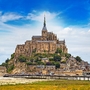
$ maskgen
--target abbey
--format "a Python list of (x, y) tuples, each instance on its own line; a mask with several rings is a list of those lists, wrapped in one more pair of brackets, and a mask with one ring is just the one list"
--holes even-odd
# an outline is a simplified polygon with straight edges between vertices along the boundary
[(18, 45), (17, 46), (15, 50), (15, 56), (16, 58), (21, 55), (27, 56), (31, 56), (33, 52), (38, 53), (46, 53), (44, 52), (49, 53), (53, 53), (51, 54), (56, 53), (54, 52), (58, 49), (56, 48), (60, 48), (61, 49), (63, 53), (67, 53), (68, 51), (68, 50), (65, 44), (65, 40), (61, 41), (57, 39), (57, 35), (56, 35), (52, 32), (48, 32), (47, 28), (46, 27), (46, 21), (44, 16), (44, 22), (42, 30), (42, 35), (40, 36), (32, 36), (32, 40), (29, 40), (24, 43), (26, 44)]

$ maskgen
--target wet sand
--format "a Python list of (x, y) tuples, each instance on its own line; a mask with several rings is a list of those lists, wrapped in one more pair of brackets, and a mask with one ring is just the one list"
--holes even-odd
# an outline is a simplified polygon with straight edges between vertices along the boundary
[(0, 77), (0, 85), (4, 85), (13, 84), (26, 84), (40, 81), (47, 81), (49, 79), (29, 79), (21, 78), (17, 78), (5, 77)]

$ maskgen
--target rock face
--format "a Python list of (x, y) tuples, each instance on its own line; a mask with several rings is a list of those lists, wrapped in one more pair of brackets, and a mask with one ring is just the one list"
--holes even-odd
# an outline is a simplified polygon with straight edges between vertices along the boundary
[(0, 66), (0, 76), (4, 76), (2, 75), (6, 74), (6, 67)]
[(63, 53), (67, 53), (68, 51), (68, 50), (65, 44), (65, 40), (61, 41), (58, 40), (57, 37), (54, 33), (50, 32), (47, 31), (45, 17), (44, 18), (44, 25), (42, 31), (42, 35), (40, 36), (32, 36), (32, 40), (26, 41), (25, 44), (21, 45), (17, 45), (16, 49), (15, 50), (15, 58), (19, 58), (17, 57), (21, 55), (26, 56), (31, 56), (33, 52), (40, 53), (45, 53), (43, 52), (51, 53), (55, 53), (56, 49), (59, 48), (61, 49)]
[(53, 74), (60, 75), (72, 75), (70, 76), (77, 75), (84, 75), (82, 74), (90, 71), (90, 67), (88, 63), (82, 60), (83, 61), (79, 62), (75, 59), (76, 58), (72, 56), (68, 58), (69, 59), (65, 61), (67, 62), (61, 63), (63, 62), (59, 62), (60, 64), (60, 68), (58, 68), (56, 69), (55, 65), (26, 65), (26, 63), (23, 63), (19, 62), (15, 63), (15, 67), (11, 73), (14, 74), (24, 74), (39, 75), (43, 75), (41, 74), (45, 75), (49, 75)]
[(18, 73), (22, 74), (26, 73), (27, 69), (26, 63), (22, 63), (18, 62), (19, 63), (15, 64), (14, 63), (15, 67), (11, 73), (14, 74), (20, 74)]
[(89, 68), (89, 66), (88, 62), (82, 61), (84, 60), (80, 61), (80, 62), (75, 59), (76, 58), (72, 56), (65, 62), (67, 63), (61, 63), (61, 68), (60, 69), (65, 71), (69, 71), (82, 70), (90, 70), (90, 69), (87, 69), (88, 66)]

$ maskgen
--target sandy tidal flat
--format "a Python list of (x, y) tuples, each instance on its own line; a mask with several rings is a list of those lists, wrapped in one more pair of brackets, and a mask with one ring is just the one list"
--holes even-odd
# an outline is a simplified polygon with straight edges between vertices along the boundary
[(19, 84), (30, 83), (41, 81), (47, 81), (47, 79), (29, 79), (21, 78), (17, 78), (5, 77), (0, 77), (0, 85), (15, 84)]

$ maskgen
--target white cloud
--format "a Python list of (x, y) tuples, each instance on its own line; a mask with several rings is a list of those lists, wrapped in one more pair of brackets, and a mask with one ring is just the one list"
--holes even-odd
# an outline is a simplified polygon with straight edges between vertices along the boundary
[(57, 17), (55, 16), (57, 16), (61, 13), (53, 13), (55, 12), (51, 13), (49, 11), (45, 11), (41, 13), (37, 14), (35, 14), (36, 12), (35, 10), (35, 13), (29, 13), (27, 17), (27, 19), (33, 20), (41, 22), (43, 22), (43, 19), (42, 19), (44, 16), (44, 14), (47, 19), (47, 21), (49, 21), (55, 18)]
[[(53, 31), (56, 35), (57, 33), (57, 35), (60, 40), (64, 39), (66, 40), (66, 44), (69, 50), (69, 54), (70, 53), (75, 56), (79, 55), (81, 58), (89, 62), (90, 62), (89, 58), (90, 56), (88, 53), (90, 53), (90, 29), (86, 28), (78, 27), (67, 27), (63, 28), (63, 27), (57, 24), (58, 23), (60, 22), (54, 22), (54, 19), (56, 19), (58, 15), (58, 13), (52, 13), (48, 11), (45, 11), (41, 13), (36, 14), (36, 10), (35, 13), (29, 13), (27, 17), (26, 15), (27, 19), (38, 21), (42, 24), (40, 24), (37, 26), (36, 26), (33, 24), (26, 24), (22, 26), (18, 27), (13, 26), (2, 23), (0, 23), (0, 30), (6, 30), (10, 32), (6, 33), (7, 32), (0, 32), (0, 63), (5, 61), (3, 60), (5, 60), (10, 57), (10, 56), (15, 50), (17, 44), (21, 44), (25, 43), (26, 40), (31, 40), (32, 35), (41, 35), (41, 33), (43, 21), (44, 14), (46, 15), (47, 25), (48, 32), (49, 31)], [(3, 33), (3, 35), (1, 34)]]
[(3, 14), (1, 10), (0, 12), (0, 20), (1, 22), (5, 22), (13, 20), (17, 20), (21, 18), (23, 18), (23, 16), (19, 15), (20, 14), (8, 12)]

